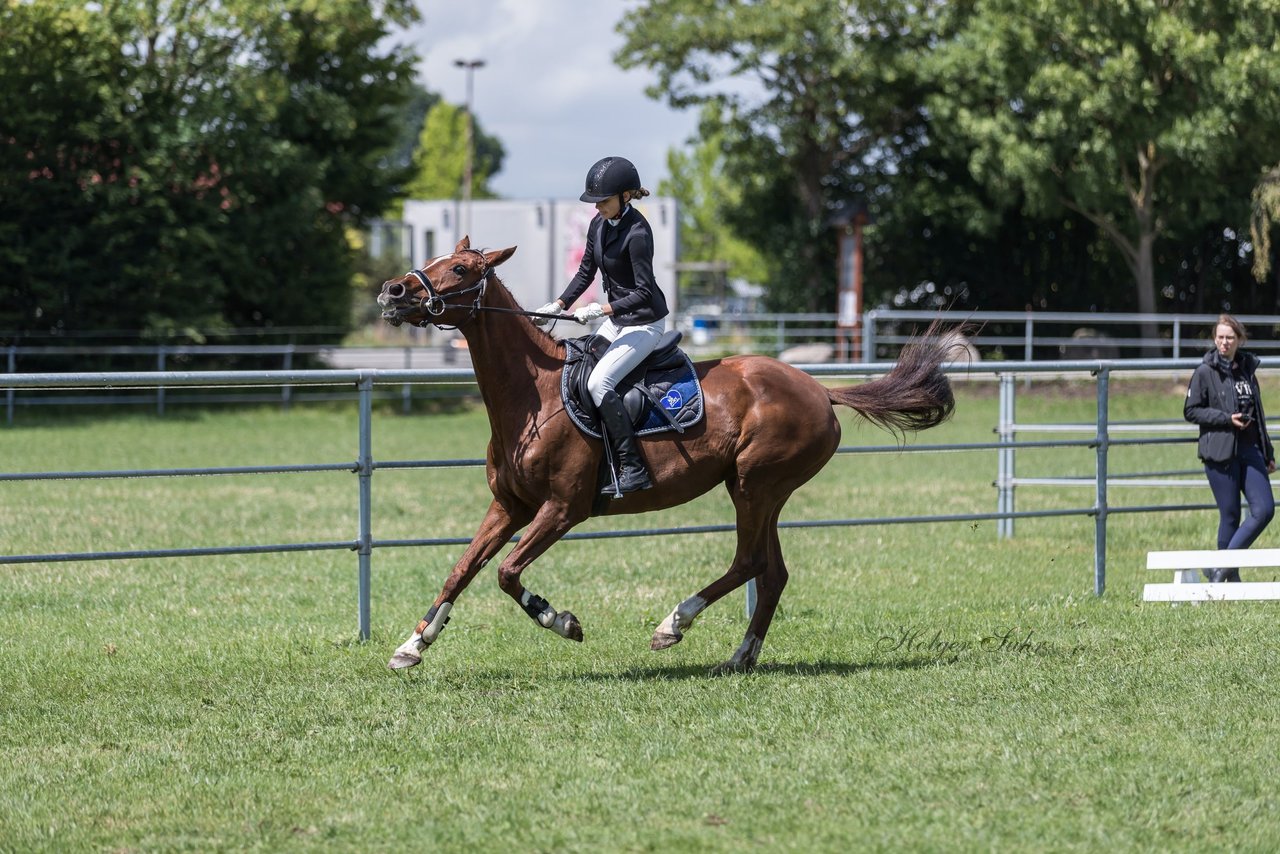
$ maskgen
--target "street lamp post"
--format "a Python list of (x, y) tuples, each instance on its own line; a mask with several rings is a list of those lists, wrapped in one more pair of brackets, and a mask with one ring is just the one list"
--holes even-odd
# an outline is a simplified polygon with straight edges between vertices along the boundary
[(474, 153), (472, 107), (473, 99), (473, 75), (475, 70), (484, 66), (486, 61), (479, 59), (465, 60), (455, 58), (454, 65), (466, 70), (466, 118), (465, 143), (466, 147), (463, 186), (463, 195), (465, 223), (463, 232), (469, 235), (471, 227), (471, 208), (473, 173), (473, 159)]

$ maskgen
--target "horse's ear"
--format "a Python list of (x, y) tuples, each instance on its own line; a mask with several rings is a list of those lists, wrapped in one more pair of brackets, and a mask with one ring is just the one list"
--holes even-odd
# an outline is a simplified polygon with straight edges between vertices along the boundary
[(508, 248), (500, 250), (495, 250), (485, 254), (486, 261), (489, 267), (495, 267), (503, 263), (513, 255), (517, 248), (516, 245)]
[(458, 253), (464, 250), (470, 249), (470, 244), (469, 235), (464, 235), (455, 247), (455, 253)]

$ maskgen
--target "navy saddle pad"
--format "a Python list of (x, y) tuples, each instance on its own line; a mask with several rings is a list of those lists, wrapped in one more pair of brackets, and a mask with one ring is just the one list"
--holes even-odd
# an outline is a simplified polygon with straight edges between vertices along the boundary
[[(675, 330), (665, 333), (651, 355), (619, 383), (616, 389), (639, 436), (672, 430), (680, 433), (698, 423), (703, 417), (703, 397), (700, 383), (689, 357), (678, 346), (683, 334)], [(599, 420), (587, 389), (589, 374), (611, 342), (597, 334), (565, 341), (566, 355), (561, 384), (562, 400), (571, 419), (586, 435), (601, 438)]]

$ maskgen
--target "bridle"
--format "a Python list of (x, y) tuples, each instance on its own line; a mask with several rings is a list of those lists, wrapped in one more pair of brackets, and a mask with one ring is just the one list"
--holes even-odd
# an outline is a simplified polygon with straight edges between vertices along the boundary
[[(416, 325), (422, 327), (433, 325), (440, 329), (449, 330), (457, 329), (474, 319), (478, 312), (484, 311), (558, 320), (574, 319), (572, 315), (555, 315), (483, 305), (483, 300), (492, 269), (482, 251), (472, 248), (465, 248), (456, 253), (469, 252), (480, 256), (483, 266), (480, 277), (473, 285), (448, 293), (447, 298), (464, 296), (476, 292), (467, 317), (457, 325), (448, 326), (429, 319), (420, 320)], [(447, 302), (446, 296), (437, 291), (424, 271), (414, 268), (405, 275), (415, 277), (426, 293), (415, 303), (400, 303), (407, 293), (402, 284), (395, 284), (386, 295), (396, 302), (389, 316), (385, 310), (383, 316), (398, 326), (402, 321), (402, 316), (409, 311), (419, 308), (435, 319), (451, 308), (463, 308), (464, 306)]]
[[(484, 253), (476, 249), (468, 248), (459, 251), (473, 253), (480, 257), (483, 267), (480, 277), (473, 285), (448, 293), (448, 298), (462, 297), (472, 293), (476, 294), (470, 305), (470, 311), (466, 319), (454, 326), (447, 326), (425, 318), (416, 325), (423, 327), (434, 325), (442, 329), (456, 329), (473, 319), (478, 311), (483, 310), (482, 302), (492, 269), (489, 265)], [(400, 305), (396, 306), (396, 314), (402, 314), (406, 308), (419, 308), (433, 317), (439, 317), (450, 308), (460, 308), (464, 306), (448, 303), (445, 296), (437, 291), (424, 271), (420, 269), (412, 269), (405, 275), (415, 277), (424, 289), (425, 294), (416, 305), (404, 306)], [(393, 299), (403, 298), (404, 294), (391, 295)]]

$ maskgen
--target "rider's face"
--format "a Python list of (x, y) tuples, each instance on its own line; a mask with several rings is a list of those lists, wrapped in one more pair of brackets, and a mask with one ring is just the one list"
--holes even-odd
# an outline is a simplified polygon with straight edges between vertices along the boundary
[(614, 195), (603, 201), (596, 203), (595, 206), (600, 215), (606, 219), (614, 219), (618, 217), (622, 207), (622, 195)]

